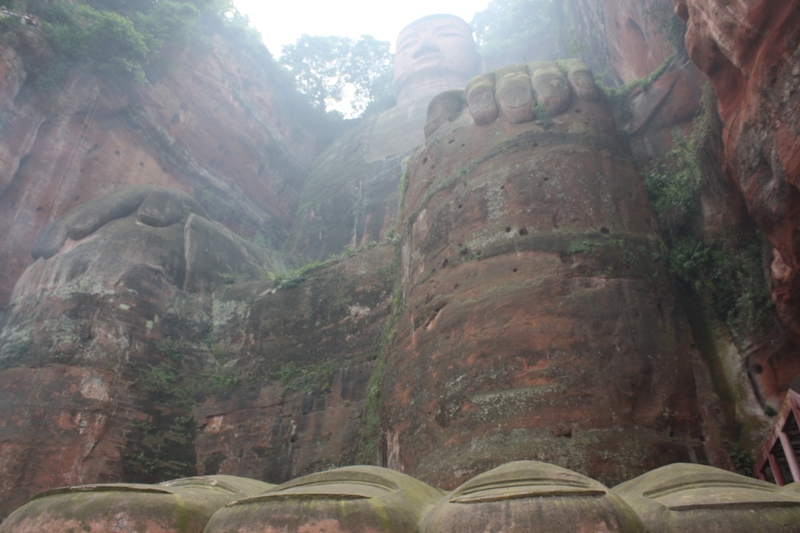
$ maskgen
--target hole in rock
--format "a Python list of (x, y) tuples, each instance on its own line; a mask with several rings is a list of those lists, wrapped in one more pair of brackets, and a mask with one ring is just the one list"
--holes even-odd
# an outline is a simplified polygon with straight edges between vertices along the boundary
[(512, 228), (510, 227), (506, 227), (505, 230), (505, 232), (509, 233), (510, 231), (511, 233)]
[(423, 164), (427, 163), (428, 159), (429, 158), (425, 157), (422, 162)]
[(454, 286), (454, 290), (457, 290), (459, 288), (459, 284), (455, 284)]
[(463, 143), (462, 142), (461, 147), (464, 147), (466, 145)]
[(758, 364), (754, 364), (752, 368), (753, 372), (756, 374), (762, 374), (764, 370), (762, 365)]
[(451, 144), (455, 142), (455, 139), (452, 139), (448, 141), (448, 144)]
[(580, 113), (583, 111), (579, 108), (577, 108), (573, 111), (576, 113)]
[(521, 228), (519, 231), (519, 235), (522, 236), (528, 235), (528, 230), (525, 228)]
[(425, 329), (430, 330), (436, 325), (434, 323), (444, 306), (443, 306), (436, 309), (435, 310), (431, 316), (429, 317), (424, 325)]
[(505, 186), (503, 185), (499, 188), (502, 190), (506, 189), (505, 188)]
[(515, 273), (519, 270), (517, 268), (513, 268), (512, 271), (512, 272), (516, 272)]
[(608, 227), (602, 227), (601, 229), (601, 233), (607, 235), (611, 232), (610, 231)]
[(544, 177), (542, 181), (546, 182), (549, 181), (549, 177)]
[(463, 206), (463, 204), (459, 204), (458, 207), (460, 210)]
[(448, 266), (449, 262), (450, 261), (446, 258), (442, 260), (441, 264), (441, 268), (445, 268)]

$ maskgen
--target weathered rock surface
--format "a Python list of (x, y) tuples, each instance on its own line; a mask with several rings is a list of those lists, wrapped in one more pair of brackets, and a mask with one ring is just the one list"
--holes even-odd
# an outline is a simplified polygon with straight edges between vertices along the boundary
[(277, 483), (317, 471), (355, 463), (363, 424), (361, 417), (374, 362), (379, 356), (384, 325), (392, 298), (393, 276), (390, 247), (379, 246), (310, 273), (308, 279), (294, 287), (275, 290), (270, 283), (241, 284), (215, 295), (214, 328), (209, 340), (220, 354), (220, 375), (234, 378), (239, 384), (228, 391), (207, 395), (194, 411), (198, 426), (196, 445), (198, 467), (201, 472), (252, 476)]
[(689, 134), (692, 122), (702, 111), (702, 86), (705, 82), (705, 78), (693, 64), (680, 58), (672, 59), (669, 67), (646, 87), (635, 88), (626, 96), (622, 105), (630, 111), (628, 115), (621, 118), (620, 128), (628, 137), (630, 147), (639, 168), (646, 170), (659, 163), (666, 153), (674, 147), (674, 135), (678, 132)]
[(798, 504), (797, 495), (769, 483), (703, 465), (687, 464), (674, 464), (657, 469), (615, 487), (612, 492), (627, 502), (641, 518), (648, 531), (654, 533), (681, 531), (697, 533), (711, 531), (742, 532), (761, 531), (765, 532), (800, 531), (800, 521), (796, 513)]
[(128, 484), (87, 485), (57, 489), (40, 494), (29, 504), (22, 508), (0, 526), (0, 531), (22, 533), (48, 531), (106, 531), (148, 533), (202, 533), (211, 516), (219, 509), (235, 500), (250, 497), (268, 490), (275, 486), (250, 479), (237, 478), (232, 476), (209, 476), (174, 480), (156, 485)]
[(317, 150), (317, 140), (306, 109), (298, 103), (289, 82), (280, 76), (271, 58), (250, 56), (220, 38), (214, 38), (211, 51), (186, 51), (173, 58), (173, 67), (153, 84), (122, 91), (115, 84), (84, 73), (70, 73), (58, 88), (48, 92), (37, 89), (34, 75), (52, 54), (39, 30), (26, 25), (16, 46), (0, 45), (0, 110), (3, 130), (0, 151), (0, 307), (5, 307), (17, 278), (31, 261), (31, 245), (41, 229), (72, 207), (120, 187), (142, 184), (177, 187), (192, 194), (216, 220), (247, 236), (282, 245), (288, 233), (304, 181)]
[[(398, 336), (388, 355), (382, 395), (387, 465), (448, 489), (478, 472), (511, 459), (535, 458), (564, 465), (613, 485), (663, 463), (705, 457), (693, 369), (692, 339), (659, 257), (653, 218), (640, 178), (616, 132), (607, 103), (582, 62), (567, 62), (568, 73), (543, 63), (497, 71), (496, 98), (501, 118), (482, 127), (473, 123), (474, 105), (460, 115), (438, 112), (435, 99), (428, 119), (441, 124), (409, 163), (409, 183), (402, 210), (403, 246), (401, 269), (405, 310), (394, 325)], [(509, 122), (532, 115), (537, 102), (562, 112), (541, 120)], [(439, 116), (459, 117), (440, 121)]]
[(421, 531), (428, 533), (467, 531), (534, 531), (549, 532), (576, 531), (639, 532), (644, 531), (643, 525), (631, 508), (620, 498), (600, 483), (562, 467), (535, 461), (520, 461), (506, 464), (474, 477), (443, 498), (425, 520)]
[[(30, 492), (65, 484), (120, 479), (127, 458), (139, 452), (131, 448), (135, 424), (147, 425), (160, 415), (168, 426), (179, 416), (189, 416), (191, 408), (172, 398), (185, 380), (208, 366), (208, 350), (187, 354), (157, 346), (166, 336), (198, 342), (210, 325), (212, 309), (210, 290), (227, 276), (257, 276), (278, 268), (267, 252), (232, 234), (227, 228), (191, 212), (202, 209), (184, 192), (145, 186), (118, 190), (75, 208), (41, 232), (49, 258), (41, 257), (24, 272), (16, 287), (12, 306), (4, 319), (0, 336), (0, 402), (6, 415), (0, 431), (0, 473), (4, 511), (22, 502)], [(176, 437), (172, 445), (181, 446), (184, 436)], [(163, 451), (164, 467), (171, 452)], [(181, 219), (162, 227), (177, 215)], [(185, 451), (176, 453), (185, 463)], [(187, 449), (192, 464), (195, 452)], [(148, 474), (127, 472), (148, 479)], [(183, 424), (186, 435), (193, 432)]]
[(114, 484), (72, 487), (45, 492), (11, 515), (0, 527), (2, 533), (54, 530), (99, 528), (104, 531), (160, 533), (286, 532), (327, 533), (388, 533), (490, 531), (501, 533), (538, 532), (639, 532), (800, 531), (800, 498), (794, 491), (714, 468), (688, 464), (675, 464), (651, 472), (611, 490), (599, 482), (559, 466), (535, 461), (511, 462), (478, 475), (448, 493), (396, 471), (372, 466), (347, 467), (301, 477), (274, 488), (248, 479), (221, 476), (181, 479), (156, 485), (132, 485)]
[(288, 531), (368, 533), (375, 532), (411, 533), (417, 531), (422, 518), (444, 495), (442, 491), (403, 474), (388, 469), (366, 466), (354, 466), (311, 475), (288, 482), (261, 495), (241, 500), (214, 515), (207, 528), (208, 533), (231, 531), (246, 533), (275, 533)]
[[(23, 503), (33, 492), (62, 485), (124, 480), (141, 482), (193, 474), (237, 474), (277, 482), (370, 459), (377, 444), (381, 462), (448, 489), (509, 459), (543, 458), (612, 484), (671, 461), (705, 461), (728, 466), (725, 430), (744, 410), (760, 409), (733, 344), (692, 337), (659, 254), (655, 225), (638, 174), (588, 70), (575, 61), (509, 67), (428, 102), (427, 95), (370, 120), (330, 147), (304, 181), (316, 151), (316, 139), (268, 67), (239, 67), (229, 46), (216, 40), (210, 56), (186, 51), (175, 72), (131, 96), (89, 76), (68, 78), (58, 94), (38, 94), (27, 85), (50, 54), (38, 30), (25, 28), (24, 46), (0, 48), (0, 228), (7, 230), (0, 251), (0, 300), (14, 293), (0, 324), (0, 516)], [(795, 324), (799, 277), (791, 238), (794, 93), (793, 22), (779, 9), (767, 13), (758, 2), (736, 7), (750, 29), (731, 41), (719, 27), (739, 27), (700, 0), (686, 0), (687, 12), (701, 21), (690, 32), (690, 48), (713, 78), (723, 97), (731, 79), (744, 83), (737, 110), (721, 99), (731, 174), (776, 248), (772, 269), (773, 293), (785, 322)], [(692, 66), (675, 63), (647, 87), (630, 92), (631, 115), (622, 125), (639, 165), (669, 149), (673, 127), (685, 128), (697, 112), (699, 76)], [(580, 2), (587, 28), (598, 21), (619, 80), (643, 77), (660, 66), (669, 53), (636, 1)], [(405, 155), (427, 136), (429, 141), (411, 158), (400, 221), (404, 241), (399, 273), (387, 245), (287, 274), (282, 258), (238, 237), (225, 227), (281, 245), (295, 220), (285, 248), (317, 261), (345, 247), (383, 240), (393, 225)], [(760, 393), (778, 394), (800, 367), (791, 353), (766, 346), (749, 364)], [(473, 518), (452, 511), (454, 502), (440, 503), (438, 518), (464, 531), (487, 517), (549, 512), (524, 498), (524, 503), (477, 501)], [(730, 350), (707, 364), (725, 367), (712, 375), (697, 356), (695, 341)], [(322, 509), (309, 529), (341, 526), (321, 490)], [(614, 501), (601, 514), (620, 531), (633, 523)], [(393, 287), (399, 275), (403, 311), (387, 330)], [(517, 491), (534, 475), (508, 478), (502, 469), (486, 477)], [(735, 399), (720, 392), (719, 377), (739, 387)], [(387, 368), (381, 368), (382, 339), (389, 344)], [(308, 496), (302, 481), (283, 488)], [(589, 479), (584, 489), (612, 498)], [(293, 509), (277, 527), (298, 521)], [(743, 42), (756, 43), (757, 53), (745, 54)], [(755, 157), (762, 164), (741, 181)], [(477, 481), (460, 492), (487, 489)], [(553, 470), (533, 468), (548, 480)]]
[[(661, 21), (647, 14), (649, 9), (653, 10), (674, 4), (674, 0), (656, 0), (652, 2), (643, 2), (639, 0), (620, 0), (601, 2), (590, 0), (567, 0), (564, 5), (565, 21), (569, 28), (568, 35), (585, 47), (581, 55), (606, 84), (625, 83), (645, 77), (658, 68), (672, 52), (666, 41)], [(612, 72), (605, 71), (607, 66), (611, 66)]]
[(310, 261), (321, 261), (333, 254), (339, 253), (347, 246), (353, 248), (373, 242), (384, 241), (387, 232), (394, 224), (397, 206), (397, 185), (403, 170), (403, 160), (413, 148), (424, 140), (422, 129), (424, 125), (426, 105), (432, 95), (428, 99), (412, 102), (409, 106), (397, 107), (371, 119), (332, 143), (318, 158), (310, 174), (302, 194), (295, 221), (287, 245), (287, 250)]
[[(739, 193), (744, 207), (774, 248), (770, 273), (770, 286), (781, 320), (789, 330), (790, 339), (796, 345), (800, 336), (800, 309), (797, 296), (800, 292), (800, 250), (797, 225), (800, 211), (800, 196), (797, 191), (800, 181), (800, 99), (797, 94), (800, 77), (800, 19), (797, 15), (800, 4), (794, 0), (779, 3), (764, 1), (731, 3), (714, 0), (680, 0), (677, 11), (688, 24), (686, 44), (693, 61), (709, 77), (717, 97), (719, 113), (724, 125), (723, 136), (726, 174)], [(753, 373), (765, 397), (773, 397), (787, 390), (790, 382), (800, 370), (794, 350), (789, 353), (777, 351), (752, 362), (763, 371)]]
[(50, 257), (40, 257), (20, 278), (0, 334), (0, 401), (6, 415), (0, 427), (0, 513), (21, 505), (31, 492), (67, 484), (125, 480), (144, 482), (176, 474), (245, 472), (251, 476), (280, 482), (317, 470), (354, 463), (359, 443), (360, 417), (390, 301), (393, 281), (390, 248), (377, 247), (310, 272), (290, 273), (282, 285), (269, 279), (285, 275), (280, 259), (194, 212), (203, 209), (182, 191), (142, 186), (118, 190), (77, 207), (44, 229), (41, 240)]

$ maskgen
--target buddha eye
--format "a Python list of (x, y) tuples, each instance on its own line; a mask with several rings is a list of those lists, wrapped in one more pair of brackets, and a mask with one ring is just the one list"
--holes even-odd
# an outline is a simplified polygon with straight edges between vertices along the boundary
[(438, 37), (456, 37), (460, 38), (464, 37), (462, 34), (454, 32), (445, 32), (437, 34)]

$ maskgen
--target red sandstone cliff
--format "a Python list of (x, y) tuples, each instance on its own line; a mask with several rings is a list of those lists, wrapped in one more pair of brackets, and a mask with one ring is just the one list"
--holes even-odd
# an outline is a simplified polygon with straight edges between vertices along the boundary
[[(368, 386), (388, 309), (393, 275), (388, 251), (382, 248), (335, 265), (293, 289), (276, 291), (271, 281), (240, 283), (214, 292), (215, 272), (209, 272), (203, 290), (185, 288), (187, 234), (175, 230), (157, 230), (171, 246), (157, 261), (141, 256), (102, 290), (52, 263), (29, 271), (74, 276), (41, 299), (35, 289), (6, 323), (4, 353), (21, 359), (0, 373), (1, 403), (10, 415), (0, 430), (5, 439), (0, 458), (5, 469), (0, 495), (14, 494), (4, 508), (20, 503), (32, 491), (65, 483), (113, 480), (146, 468), (167, 469), (184, 460), (183, 468), (252, 475), (277, 481), (334, 465), (352, 464), (364, 424), (377, 424), (362, 407), (380, 388)], [(29, 253), (38, 230), (73, 206), (121, 186), (135, 184), (169, 185), (192, 193), (209, 215), (244, 233), (282, 243), (290, 227), (305, 174), (316, 152), (316, 142), (269, 69), (217, 39), (211, 51), (179, 53), (174, 72), (149, 86), (125, 92), (93, 76), (68, 76), (59, 91), (43, 95), (29, 85), (50, 54), (37, 29), (25, 28), (18, 44), (0, 49), (0, 115), (3, 119), (0, 149), (0, 295), (4, 300), (30, 260)], [(647, 428), (649, 444), (680, 458), (697, 450), (697, 414), (700, 409), (719, 427), (734, 419), (720, 409), (711, 378), (664, 354), (645, 333), (660, 327), (675, 333), (674, 353), (693, 350), (683, 319), (671, 315), (678, 305), (663, 286), (654, 286), (652, 300), (644, 296), (648, 271), (612, 275), (621, 258), (589, 255), (614, 227), (600, 216), (600, 233), (546, 252), (520, 249), (479, 260), (451, 242), (448, 259), (429, 260), (430, 276), (406, 287), (409, 307), (397, 332), (399, 345), (415, 347), (443, 361), (476, 341), (460, 332), (481, 330), (488, 315), (498, 323), (506, 318), (494, 310), (493, 282), (504, 281), (514, 303), (502, 312), (522, 322), (539, 312), (558, 327), (584, 332), (589, 339), (555, 335), (580, 357), (599, 347), (613, 354), (617, 348), (632, 364), (596, 368), (619, 379), (610, 413)], [(797, 1), (786, 2), (787, 11), (765, 9), (769, 2), (734, 3), (729, 15), (712, 0), (685, 0), (681, 13), (689, 19), (689, 51), (715, 85), (724, 122), (727, 169), (748, 207), (779, 253), (773, 263), (773, 291), (786, 324), (796, 324), (799, 285), (794, 240), (797, 165), (797, 45)], [(638, 164), (669, 149), (673, 127), (686, 127), (697, 112), (700, 77), (692, 65), (676, 63), (646, 89), (629, 93), (633, 116), (623, 124)], [(650, 74), (670, 53), (648, 22), (642, 1), (574, 2), (582, 25), (603, 28), (600, 37), (617, 78), (626, 81)], [(574, 438), (572, 449), (591, 448), (582, 438), (598, 428), (582, 425), (582, 391), (602, 396), (596, 376), (577, 375), (581, 367), (554, 340), (552, 374), (538, 373), (536, 354), (508, 359), (529, 374), (503, 374), (511, 391), (558, 378), (570, 386), (556, 391), (547, 401), (562, 402), (573, 426), (560, 425), (554, 410), (532, 434), (545, 444)], [(455, 238), (478, 230), (486, 220), (459, 212), (493, 208), (503, 193), (515, 211), (493, 231), (510, 242), (540, 242), (520, 197), (493, 190), (494, 196), (465, 195), (419, 219), (449, 225)], [(447, 389), (449, 367), (437, 376), (444, 400), (436, 403), (432, 386), (414, 397), (432, 406), (430, 421), (453, 433), (464, 424), (455, 408), (463, 398), (458, 385)], [(481, 388), (492, 372), (489, 358), (474, 365), (470, 391), (477, 400), (465, 411), (470, 431), (490, 433), (475, 413), (491, 415), (493, 396)], [(612, 182), (623, 178), (637, 184), (623, 146), (612, 143), (616, 156), (593, 156)], [(687, 379), (665, 385), (626, 339), (642, 340), (672, 370)], [(791, 378), (792, 354), (770, 351), (768, 392), (775, 395)], [(187, 399), (189, 369), (215, 376), (208, 394)], [(525, 294), (538, 294), (549, 302), (555, 290), (581, 296), (562, 309), (536, 307)], [(67, 245), (62, 265), (81, 265), (80, 252), (98, 244), (96, 236)], [(412, 417), (400, 391), (385, 387), (402, 399), (386, 406), (399, 428)], [(477, 293), (486, 309), (461, 324), (451, 319), (458, 304), (474, 306)], [(468, 169), (447, 158), (450, 143), (432, 149), (465, 184)], [(638, 402), (652, 382), (670, 394), (664, 404)], [(743, 390), (751, 391), (735, 350), (726, 363)], [(606, 466), (595, 457), (583, 457), (581, 465), (618, 480), (631, 471), (600, 472)], [(634, 304), (620, 320), (611, 285)], [(480, 164), (517, 163), (514, 148)], [(511, 331), (502, 341), (514, 349), (531, 341)], [(410, 383), (417, 377), (396, 357), (393, 368)], [(518, 175), (510, 181), (529, 196), (534, 185)], [(187, 374), (165, 390), (160, 384), (179, 368)], [(608, 190), (590, 190), (577, 202), (606, 197)], [(119, 219), (112, 231), (130, 230), (133, 221)], [(450, 292), (440, 297), (425, 291), (434, 286)], [(594, 425), (611, 424), (596, 412)], [(422, 161), (415, 176), (429, 177)], [(757, 404), (744, 392), (737, 402)], [(606, 295), (598, 306), (587, 295)], [(152, 455), (156, 434), (163, 449)], [(488, 445), (486, 455), (504, 453)], [(638, 469), (653, 466), (645, 457)], [(557, 456), (549, 445), (539, 451)], [(468, 283), (449, 277), (464, 274)]]
[(246, 236), (262, 238), (279, 247), (287, 235), (309, 166), (317, 151), (316, 133), (304, 115), (308, 113), (293, 95), (290, 82), (276, 74), (277, 67), (266, 54), (258, 55), (221, 38), (212, 38), (211, 50), (188, 50), (174, 53), (167, 73), (149, 85), (120, 88), (111, 81), (81, 72), (70, 72), (58, 87), (50, 91), (37, 89), (34, 77), (52, 53), (40, 29), (23, 25), (15, 44), (0, 44), (0, 112), (2, 116), (2, 141), (0, 145), (0, 284), (0, 308), (5, 307), (14, 284), (31, 259), (30, 252), (34, 238), (45, 225), (78, 204), (120, 187), (142, 184), (177, 187), (191, 193), (213, 217)]
[[(723, 122), (724, 168), (726, 176), (739, 195), (740, 204), (732, 203), (730, 208), (738, 208), (737, 218), (752, 217), (773, 247), (770, 274), (770, 287), (782, 322), (788, 329), (790, 339), (796, 343), (800, 338), (800, 234), (797, 226), (800, 214), (800, 99), (797, 86), (800, 81), (800, 2), (789, 0), (780, 2), (760, 1), (680, 0), (676, 11), (688, 24), (686, 45), (693, 61), (709, 78), (717, 97), (719, 114)], [(785, 392), (799, 369), (795, 357), (779, 352), (753, 366), (765, 396)]]

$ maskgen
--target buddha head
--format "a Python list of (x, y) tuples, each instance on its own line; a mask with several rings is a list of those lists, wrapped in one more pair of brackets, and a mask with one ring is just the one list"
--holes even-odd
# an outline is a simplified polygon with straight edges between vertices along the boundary
[(398, 105), (420, 96), (450, 89), (461, 89), (479, 71), (479, 57), (476, 52), (471, 29), (465, 21), (454, 15), (439, 14), (425, 17), (413, 22), (401, 31), (397, 40), (395, 63), (394, 84)]

